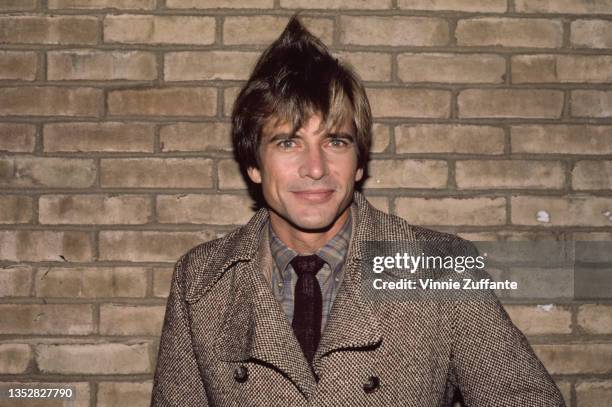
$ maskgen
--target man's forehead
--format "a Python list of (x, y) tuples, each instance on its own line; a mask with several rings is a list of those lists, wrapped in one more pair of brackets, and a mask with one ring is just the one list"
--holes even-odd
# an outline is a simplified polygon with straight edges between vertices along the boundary
[[(287, 119), (273, 115), (265, 121), (262, 131), (263, 136), (269, 136), (281, 133), (291, 133), (293, 129), (293, 123)], [(352, 133), (354, 129), (353, 119), (350, 114), (344, 114), (342, 119), (337, 121), (334, 125), (330, 126), (329, 132), (335, 132), (339, 131)], [(314, 118), (318, 124), (317, 132), (323, 132), (326, 127), (326, 122), (321, 120), (321, 114), (315, 113), (307, 117), (301, 124), (301, 129)], [(299, 127), (296, 131), (300, 131)]]

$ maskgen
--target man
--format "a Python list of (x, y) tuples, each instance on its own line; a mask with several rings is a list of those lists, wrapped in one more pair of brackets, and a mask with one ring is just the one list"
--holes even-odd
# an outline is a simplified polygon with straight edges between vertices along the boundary
[(219, 239), (199, 245), (180, 257), (173, 275), (156, 370), (151, 406), (447, 406), (458, 389), (468, 406), (564, 406), (562, 397), (546, 370), (490, 290), (470, 302), (450, 297), (442, 301), (376, 301), (362, 290), (368, 241), (424, 242), (451, 255), (474, 254), (473, 246), (457, 237), (410, 225), (401, 219), (375, 210), (354, 187), (364, 178), (371, 136), (371, 115), (364, 88), (351, 70), (330, 56), (325, 46), (303, 28), (294, 16), (281, 36), (265, 51), (235, 103), (232, 119), (235, 154), (244, 172), (263, 197), (266, 205), (244, 226)]

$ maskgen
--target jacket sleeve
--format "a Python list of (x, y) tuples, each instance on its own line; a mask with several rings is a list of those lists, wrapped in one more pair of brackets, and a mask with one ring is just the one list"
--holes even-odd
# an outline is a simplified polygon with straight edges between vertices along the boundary
[(207, 397), (197, 364), (192, 345), (186, 307), (182, 292), (182, 267), (184, 256), (176, 264), (172, 277), (170, 291), (168, 299), (160, 342), (152, 392), (151, 407), (208, 407)]
[[(535, 354), (524, 335), (512, 322), (494, 292), (490, 290), (477, 290), (459, 297), (455, 303), (454, 312), (452, 367), (455, 381), (462, 394), (467, 406), (473, 407), (506, 406), (537, 407), (554, 407), (565, 406), (562, 395), (544, 366)], [(461, 277), (476, 279), (489, 278), (488, 273), (484, 272)], [(478, 255), (477, 249), (467, 241), (469, 255)]]

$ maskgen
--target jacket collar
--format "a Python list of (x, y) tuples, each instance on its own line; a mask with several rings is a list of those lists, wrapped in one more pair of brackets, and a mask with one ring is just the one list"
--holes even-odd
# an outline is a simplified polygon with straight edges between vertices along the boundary
[[(203, 266), (214, 275), (205, 282), (195, 279), (187, 289), (187, 302), (194, 302), (215, 284), (227, 270), (234, 267), (231, 277), (231, 292), (224, 313), (224, 320), (216, 348), (219, 359), (227, 361), (244, 361), (253, 358), (273, 366), (286, 374), (307, 398), (312, 395), (316, 386), (315, 378), (303, 355), (289, 323), (261, 271), (261, 267), (270, 267), (272, 259), (262, 243), (262, 230), (268, 219), (267, 209), (263, 208), (257, 212), (247, 224), (227, 237), (216, 252), (208, 257), (210, 264)], [(357, 209), (353, 214), (351, 239), (345, 265), (344, 277), (335, 300), (313, 364), (316, 373), (321, 376), (322, 358), (333, 352), (367, 348), (377, 344), (382, 340), (380, 324), (372, 309), (372, 305), (362, 296), (360, 267), (366, 241), (374, 236), (384, 240), (374, 234), (377, 212), (359, 192), (354, 192), (354, 199)]]

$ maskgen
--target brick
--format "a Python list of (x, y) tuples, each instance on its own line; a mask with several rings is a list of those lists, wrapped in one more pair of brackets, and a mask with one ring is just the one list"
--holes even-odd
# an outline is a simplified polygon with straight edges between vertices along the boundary
[(366, 188), (445, 188), (447, 184), (448, 169), (445, 161), (436, 160), (393, 159), (395, 160), (372, 160), (369, 164), (369, 173), (370, 177), (366, 182)]
[(173, 52), (165, 54), (164, 65), (164, 80), (171, 81), (210, 80), (216, 79), (229, 80), (247, 80), (260, 54), (255, 52), (225, 51), (202, 51), (200, 52)]
[(571, 112), (572, 116), (581, 117), (586, 117), (605, 118), (612, 117), (612, 91), (584, 90), (571, 91)]
[(176, 262), (181, 255), (191, 248), (201, 243), (215, 238), (214, 234), (209, 231), (187, 232), (131, 231), (101, 231), (100, 236), (99, 251), (101, 260), (115, 260), (139, 262), (143, 261), (152, 262)]
[(588, 382), (578, 383), (576, 386), (576, 399), (579, 407), (598, 407), (606, 405), (612, 398), (612, 381), (596, 381), (592, 382)]
[(217, 151), (231, 151), (232, 147), (231, 138), (231, 127), (229, 123), (221, 122), (214, 122), (210, 123), (177, 123), (163, 126), (160, 130), (160, 150), (163, 152), (186, 151), (196, 151), (200, 152)]
[(571, 407), (571, 400), (572, 384), (573, 383), (556, 380), (555, 382), (561, 393), (566, 405)]
[(561, 20), (537, 19), (486, 17), (463, 19), (458, 21), (456, 31), (457, 45), (464, 46), (491, 46), (514, 47), (547, 48), (558, 48), (562, 46), (563, 30)]
[(143, 224), (148, 223), (152, 214), (152, 207), (150, 197), (142, 195), (123, 195), (119, 196), (86, 194), (88, 195), (42, 195), (39, 200), (39, 223), (44, 224)]
[(145, 123), (122, 123), (118, 122), (84, 123), (73, 122), (71, 123), (57, 123), (45, 124), (43, 132), (43, 143), (45, 152), (153, 152), (154, 134), (154, 125)]
[(501, 225), (505, 224), (506, 214), (504, 198), (494, 198), (481, 197), (477, 198), (396, 198), (396, 214), (412, 223), (422, 225)]
[(502, 128), (490, 126), (422, 124), (420, 125), (404, 125), (395, 127), (395, 144), (397, 153), (447, 153), (470, 154), (504, 154), (504, 133)]
[(3, 0), (0, 4), (0, 10), (5, 11), (12, 11), (29, 10), (36, 9), (38, 5), (38, 0)]
[(578, 310), (577, 322), (581, 328), (588, 334), (612, 334), (612, 305), (585, 304), (580, 306)]
[(591, 0), (515, 0), (515, 9), (517, 12), (538, 13), (558, 13), (581, 14), (600, 14), (612, 14), (612, 0), (599, 0), (595, 1)]
[(104, 9), (108, 8), (115, 9), (132, 9), (151, 10), (155, 9), (156, 4), (156, 0), (48, 0), (48, 7), (51, 9)]
[(612, 232), (575, 232), (571, 235), (575, 241), (584, 241), (588, 242), (593, 241), (605, 241), (612, 240)]
[(391, 139), (390, 132), (390, 127), (386, 125), (379, 123), (374, 123), (372, 131), (372, 143), (370, 151), (372, 153), (377, 153), (384, 152), (388, 147)]
[(25, 344), (9, 343), (0, 344), (0, 374), (18, 374), (25, 373), (33, 356), (32, 350), (29, 345)]
[[(284, 29), (289, 20), (287, 17), (274, 16), (268, 15), (257, 15), (255, 16), (245, 16), (225, 17), (223, 28), (223, 43), (227, 45), (251, 44), (256, 45), (268, 45), (278, 37)], [(300, 20), (311, 33), (319, 38), (326, 44), (331, 44), (333, 40), (333, 23), (331, 20), (318, 18), (300, 18)]]
[(217, 96), (216, 88), (202, 87), (169, 87), (171, 88), (110, 91), (108, 98), (109, 114), (124, 116), (129, 115), (152, 116), (212, 116), (216, 114)]
[(0, 80), (20, 80), (31, 81), (36, 79), (38, 58), (35, 52), (5, 51), (0, 51)]
[(398, 5), (400, 9), (438, 11), (451, 11), (474, 12), (482, 13), (487, 12), (492, 12), (503, 13), (507, 10), (506, 0), (399, 0)]
[(3, 316), (0, 322), (0, 330), (5, 334), (58, 335), (87, 335), (94, 332), (93, 311), (93, 306), (88, 304), (47, 304), (43, 305), (33, 304), (0, 304), (0, 310)]
[(156, 59), (154, 53), (136, 51), (80, 51), (65, 51), (49, 52), (47, 58), (48, 80), (151, 80), (157, 78)]
[(36, 231), (19, 230), (15, 231), (0, 231), (0, 259), (10, 261), (92, 261), (92, 250), (89, 233), (72, 231)]
[(169, 294), (173, 269), (172, 267), (167, 267), (163, 268), (159, 267), (153, 269), (153, 297), (159, 297), (166, 298)]
[(531, 82), (535, 83), (540, 82), (558, 82), (561, 80), (558, 76), (556, 71), (557, 67), (557, 58), (553, 55), (520, 55), (511, 57), (512, 75), (512, 79), (513, 83), (525, 83)]
[(571, 334), (571, 311), (566, 308), (554, 305), (551, 307), (533, 306), (519, 305), (507, 305), (505, 308), (515, 325), (526, 335)]
[(21, 116), (25, 115), (44, 116), (81, 116), (94, 117), (99, 116), (103, 95), (101, 90), (92, 88), (70, 88), (33, 86), (31, 87), (9, 87), (0, 89), (0, 115), (12, 115)]
[(511, 147), (513, 153), (554, 154), (590, 154), (594, 155), (605, 154), (612, 154), (612, 126), (578, 125), (522, 125), (511, 127)]
[(126, 305), (102, 304), (100, 308), (100, 335), (146, 335), (155, 336), (160, 334), (164, 317), (165, 310), (165, 306), (142, 306)]
[(612, 216), (609, 212), (612, 208), (612, 198), (576, 195), (575, 196), (561, 197), (515, 196), (511, 198), (512, 214), (512, 223), (517, 225), (562, 226), (600, 226), (609, 227), (612, 223)]
[(9, 382), (5, 381), (1, 382), (3, 387), (40, 389), (41, 388), (56, 388), (63, 389), (71, 388), (75, 396), (75, 400), (69, 401), (60, 399), (40, 398), (30, 398), (12, 399), (9, 404), (0, 404), (3, 407), (63, 407), (67, 406), (74, 407), (90, 407), (90, 389), (88, 383), (80, 382), (65, 382), (67, 381), (46, 382), (34, 381), (23, 379), (28, 381), (19, 382), (15, 381)]
[(30, 124), (10, 123), (0, 123), (0, 151), (19, 152), (31, 152), (34, 150), (36, 141), (36, 127)]
[[(253, 213), (251, 209), (253, 202), (248, 196), (226, 195), (201, 195), (191, 194), (189, 195), (161, 195), (157, 197), (157, 218), (160, 223), (181, 223), (202, 224), (225, 225), (241, 225), (247, 223)], [(206, 209), (206, 208), (215, 208), (214, 212)]]
[(27, 223), (31, 221), (33, 216), (33, 209), (32, 198), (27, 196), (11, 195), (0, 195), (0, 224), (6, 224)]
[(124, 15), (107, 15), (104, 20), (104, 41), (108, 43), (155, 44), (182, 44), (209, 45), (215, 43), (215, 19), (211, 17), (183, 16)]
[(492, 241), (519, 241), (523, 242), (528, 241), (538, 242), (544, 240), (559, 240), (559, 234), (554, 231), (542, 230), (536, 230), (524, 232), (522, 231), (514, 231), (502, 230), (487, 232), (464, 232), (458, 233), (459, 236), (477, 243), (481, 241), (491, 242)]
[(228, 87), (223, 89), (223, 116), (228, 117), (230, 116), (232, 111), (233, 105), (240, 91), (241, 87)]
[(104, 343), (100, 344), (40, 344), (36, 346), (36, 359), (41, 373), (58, 374), (142, 374), (151, 372), (150, 354), (151, 350), (150, 344), (144, 343), (131, 344), (113, 343)]
[(96, 169), (93, 160), (87, 159), (23, 156), (5, 156), (0, 158), (0, 186), (15, 188), (85, 188), (93, 185), (96, 175)]
[(454, 83), (503, 83), (505, 79), (506, 64), (504, 58), (498, 55), (484, 54), (416, 53), (406, 53), (398, 55), (398, 78), (404, 82), (431, 82)]
[[(558, 299), (567, 300), (571, 300), (574, 293), (573, 288), (573, 273), (570, 267), (563, 268), (559, 265), (553, 266), (546, 264), (542, 267), (511, 267), (506, 273), (504, 277), (517, 283), (519, 289), (502, 293), (507, 297), (532, 302), (544, 302), (555, 301)], [(555, 251), (554, 255), (559, 255), (559, 251)]]
[(218, 171), (219, 189), (246, 189), (247, 187), (246, 181), (240, 172), (238, 164), (232, 159), (225, 160), (220, 160), (218, 163)]
[(512, 65), (512, 79), (514, 83), (532, 83), (549, 82), (572, 83), (603, 83), (612, 82), (612, 74), (609, 69), (612, 62), (612, 56), (554, 55), (520, 55), (511, 57)]
[(572, 187), (576, 190), (612, 190), (612, 161), (578, 161), (572, 171)]
[(469, 240), (473, 242), (488, 242), (503, 241), (506, 234), (502, 232), (459, 232), (455, 234), (464, 239)]
[(37, 270), (35, 282), (36, 297), (55, 298), (88, 298), (145, 297), (146, 291), (147, 269), (142, 267), (50, 267)]
[(175, 8), (179, 9), (190, 8), (208, 9), (225, 8), (274, 8), (274, 0), (244, 0), (237, 2), (234, 0), (166, 0), (166, 8)]
[(98, 383), (97, 402), (96, 407), (112, 407), (124, 404), (133, 407), (147, 407), (150, 405), (152, 389), (152, 382), (102, 382)]
[(16, 265), (14, 266), (10, 266), (0, 267), (0, 298), (5, 297), (29, 297), (33, 280), (33, 269), (31, 266), (23, 265)]
[(563, 107), (563, 92), (555, 90), (521, 89), (469, 89), (460, 92), (458, 99), (459, 117), (466, 117), (515, 118), (519, 117), (530, 118), (560, 118)]
[(570, 44), (575, 47), (596, 48), (612, 48), (612, 22), (605, 20), (576, 20), (571, 22), (570, 35)]
[(612, 262), (612, 250), (608, 250), (610, 242), (612, 239), (612, 233), (596, 232), (576, 232), (571, 235), (575, 243), (575, 261), (597, 263)]
[(391, 76), (392, 56), (388, 54), (372, 52), (340, 52), (336, 55), (343, 61), (353, 67), (363, 81), (391, 81)]
[(165, 188), (212, 188), (212, 180), (213, 164), (211, 159), (191, 158), (127, 158), (125, 159), (101, 159), (101, 175), (100, 182), (103, 187)]
[(561, 162), (553, 161), (507, 160), (466, 160), (456, 162), (456, 181), (458, 189), (519, 189), (523, 188), (534, 189), (560, 189), (564, 187), (565, 181), (564, 167)]
[(446, 20), (440, 18), (420, 17), (406, 17), (402, 16), (382, 17), (375, 16), (367, 17), (342, 16), (339, 21), (340, 43), (350, 45), (361, 45), (372, 46), (376, 45), (389, 46), (442, 46), (447, 44), (449, 40), (449, 28)]
[(415, 89), (397, 88), (368, 88), (367, 92), (374, 117), (411, 117), (434, 118), (448, 118), (450, 115), (450, 109), (451, 95), (449, 91), (441, 90)]
[(280, 8), (305, 9), (357, 9), (366, 10), (387, 9), (391, 8), (392, 4), (391, 0), (371, 0), (367, 1), (359, 0), (280, 0)]
[(600, 343), (580, 343), (578, 344), (535, 345), (534, 350), (551, 374), (611, 373), (612, 369), (612, 344)]
[(0, 18), (0, 43), (9, 44), (96, 44), (98, 40), (98, 21), (97, 17), (81, 16), (5, 16)]
[(379, 196), (367, 196), (367, 200), (376, 208), (386, 213), (390, 213), (389, 206), (389, 201), (387, 197)]

